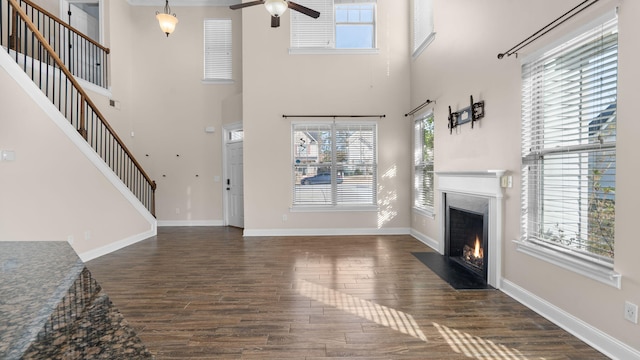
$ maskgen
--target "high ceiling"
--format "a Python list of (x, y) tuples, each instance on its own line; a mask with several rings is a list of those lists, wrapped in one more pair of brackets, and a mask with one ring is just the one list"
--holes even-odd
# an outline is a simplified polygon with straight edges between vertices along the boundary
[[(243, 0), (169, 0), (169, 5), (178, 7), (179, 6), (227, 6), (239, 3)], [(163, 6), (165, 2), (164, 0), (127, 0), (129, 4), (136, 6)]]

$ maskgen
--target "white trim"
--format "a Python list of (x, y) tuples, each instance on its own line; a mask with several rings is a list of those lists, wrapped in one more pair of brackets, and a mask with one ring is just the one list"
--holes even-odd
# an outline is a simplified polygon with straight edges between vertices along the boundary
[(243, 235), (245, 237), (268, 236), (341, 236), (356, 235), (410, 235), (410, 228), (341, 228), (339, 229), (245, 229)]
[(17, 83), (22, 88), (53, 122), (69, 139), (105, 177), (131, 204), (149, 223), (152, 227), (156, 227), (156, 219), (95, 151), (69, 122), (56, 107), (42, 92), (36, 85), (11, 57), (6, 51), (1, 51), (0, 64)]
[(433, 249), (437, 251), (438, 247), (438, 242), (435, 240), (426, 235), (419, 232), (413, 229), (411, 229), (410, 234), (412, 236), (419, 241)]
[(502, 278), (501, 290), (506, 294), (570, 333), (588, 344), (612, 359), (640, 360), (640, 351), (634, 349), (630, 346), (618, 340), (561, 309), (512, 282)]
[(412, 211), (417, 214), (431, 219), (435, 219), (436, 215), (435, 210), (434, 208), (418, 208), (420, 207), (413, 206)]
[(333, 48), (289, 48), (289, 54), (294, 55), (375, 55), (379, 54), (380, 50), (376, 48), (370, 49), (355, 49)]
[[(488, 284), (500, 290), (500, 282), (502, 274), (503, 218), (503, 190), (501, 186), (501, 177), (505, 174), (505, 170), (488, 170), (475, 172), (436, 172), (438, 179), (437, 191), (440, 199), (440, 211), (443, 215), (446, 212), (444, 197), (447, 193), (467, 195), (486, 198), (489, 202), (488, 243), (491, 255), (488, 259), (487, 280)], [(444, 254), (445, 238), (445, 217), (442, 216), (440, 227), (440, 242), (437, 250), (440, 254)]]
[(597, 264), (596, 262), (583, 259), (571, 255), (571, 252), (562, 253), (562, 249), (554, 250), (544, 246), (536, 244), (530, 241), (522, 240), (516, 240), (517, 250), (526, 254), (576, 273), (621, 290), (622, 275), (616, 271), (612, 270), (609, 266)]
[(158, 227), (180, 227), (184, 226), (189, 227), (194, 226), (192, 227), (201, 226), (224, 226), (224, 220), (158, 220)]
[(116, 251), (144, 240), (157, 235), (157, 228), (155, 224), (152, 224), (152, 228), (146, 232), (140, 233), (110, 244), (79, 254), (79, 256), (84, 263), (89, 261)]
[(412, 58), (413, 60), (417, 59), (420, 55), (435, 39), (436, 33), (432, 32), (412, 54)]
[(202, 84), (207, 85), (220, 85), (229, 84), (233, 84), (236, 82), (232, 79), (202, 79), (201, 82)]

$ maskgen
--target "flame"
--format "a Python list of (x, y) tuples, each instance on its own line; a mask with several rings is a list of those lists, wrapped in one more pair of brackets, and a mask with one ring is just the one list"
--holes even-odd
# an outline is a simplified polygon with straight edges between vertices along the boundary
[(482, 258), (483, 256), (483, 252), (481, 248), (480, 247), (480, 242), (478, 236), (476, 236), (474, 253), (474, 257), (477, 258)]

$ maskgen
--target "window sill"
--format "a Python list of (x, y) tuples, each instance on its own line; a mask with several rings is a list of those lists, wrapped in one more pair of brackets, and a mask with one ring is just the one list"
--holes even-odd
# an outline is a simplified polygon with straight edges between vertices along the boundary
[(292, 206), (290, 209), (291, 212), (376, 212), (380, 209), (374, 205), (352, 206), (327, 206), (323, 205), (313, 206), (308, 206), (304, 205), (302, 206)]
[(419, 57), (422, 52), (435, 40), (436, 33), (432, 32), (413, 53), (412, 55), (412, 59), (414, 60)]
[(234, 84), (234, 80), (230, 79), (202, 79), (201, 82), (203, 84)]
[(289, 54), (295, 55), (299, 54), (304, 55), (339, 55), (375, 55), (379, 54), (379, 49), (347, 49), (325, 48), (289, 48)]
[(610, 267), (605, 265), (583, 259), (569, 253), (564, 253), (546, 246), (537, 244), (531, 241), (521, 240), (516, 240), (517, 250), (521, 252), (571, 271), (616, 288), (621, 290), (621, 282), (622, 276)]
[(435, 215), (436, 215), (433, 208), (429, 209), (425, 208), (413, 207), (413, 211), (418, 214), (429, 218), (431, 219), (435, 219)]

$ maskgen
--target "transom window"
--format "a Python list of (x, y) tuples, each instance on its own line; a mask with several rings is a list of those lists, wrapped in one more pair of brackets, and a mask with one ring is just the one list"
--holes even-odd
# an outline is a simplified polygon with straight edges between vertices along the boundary
[(618, 58), (617, 23), (615, 19), (604, 23), (564, 44), (524, 63), (523, 68), (523, 110), (522, 143), (524, 192), (522, 200), (523, 232), (525, 241), (559, 254), (571, 262), (587, 262), (613, 270), (615, 234), (616, 143)]
[(306, 124), (293, 124), (292, 128), (293, 174), (293, 206), (300, 206), (343, 207), (350, 206), (376, 205), (376, 181), (377, 177), (376, 146), (376, 123), (322, 123)]

